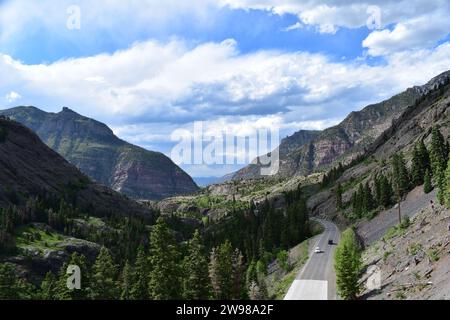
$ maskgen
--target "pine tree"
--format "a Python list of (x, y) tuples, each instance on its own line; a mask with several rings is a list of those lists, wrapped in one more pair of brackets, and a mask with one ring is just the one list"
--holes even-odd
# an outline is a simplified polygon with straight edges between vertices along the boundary
[(198, 230), (196, 230), (192, 239), (188, 244), (188, 253), (183, 262), (184, 272), (185, 275), (183, 283), (183, 298), (190, 300), (204, 300), (210, 298), (210, 290), (208, 272), (208, 262), (204, 253), (204, 247), (201, 236)]
[(134, 273), (132, 268), (128, 261), (126, 261), (125, 265), (122, 271), (121, 278), (120, 276), (121, 290), (120, 299), (125, 300), (131, 300), (132, 296), (131, 291), (134, 284)]
[(364, 187), (363, 196), (363, 201), (364, 213), (366, 214), (370, 212), (371, 210), (375, 208), (375, 203), (369, 183), (367, 182)]
[(48, 272), (43, 280), (41, 284), (41, 298), (44, 300), (52, 300), (56, 299), (57, 295), (57, 279), (53, 273), (52, 272)]
[(444, 196), (445, 204), (447, 208), (450, 208), (450, 156), (449, 154), (449, 159), (447, 165), (445, 177), (445, 187)]
[(426, 169), (424, 179), (424, 191), (426, 194), (430, 193), (433, 189), (432, 183), (431, 180), (432, 179), (431, 176), (430, 169)]
[(248, 266), (246, 274), (246, 285), (248, 289), (253, 282), (257, 282), (257, 276), (256, 263), (253, 259)]
[(176, 241), (174, 236), (161, 216), (153, 228), (150, 237), (150, 260), (152, 268), (149, 281), (149, 296), (156, 300), (165, 300), (181, 298), (181, 272), (179, 264), (179, 253)]
[(139, 246), (137, 252), (137, 256), (134, 268), (134, 282), (131, 288), (130, 294), (132, 299), (144, 300), (149, 298), (149, 292), (148, 288), (150, 269), (150, 262), (148, 257), (143, 246)]
[(438, 169), (435, 179), (437, 188), (437, 199), (439, 203), (439, 204), (444, 205), (445, 203), (446, 185), (447, 187), (446, 178), (446, 174), (444, 169)]
[(209, 269), (209, 275), (211, 282), (212, 290), (214, 299), (220, 299), (222, 296), (221, 279), (219, 261), (219, 257), (218, 248), (213, 248), (210, 255)]
[(418, 150), (421, 161), (423, 173), (425, 173), (426, 169), (430, 169), (431, 171), (430, 162), (430, 158), (429, 153), (425, 145), (424, 140), (425, 139), (420, 139), (419, 143), (418, 144)]
[(119, 297), (119, 293), (117, 280), (118, 272), (117, 266), (115, 265), (111, 256), (107, 248), (102, 247), (98, 256), (92, 269), (92, 276), (91, 280), (92, 286), (92, 297), (95, 299), (116, 299)]
[(209, 267), (209, 271), (213, 292), (213, 297), (216, 299), (230, 300), (237, 294), (237, 291), (241, 292), (243, 277), (243, 264), (241, 254), (238, 250), (233, 252), (230, 241), (226, 240), (223, 244), (218, 247), (213, 249), (211, 253)]
[(362, 265), (361, 252), (355, 233), (352, 229), (348, 229), (342, 233), (340, 243), (336, 249), (335, 256), (335, 261), (334, 265), (336, 273), (336, 277), (337, 291), (342, 298), (346, 300), (352, 300), (356, 299), (360, 291), (359, 280)]
[(259, 300), (263, 299), (260, 287), (256, 281), (252, 281), (249, 286), (249, 291), (248, 295), (251, 301), (252, 300)]
[(239, 249), (235, 249), (235, 250), (232, 256), (232, 265), (233, 269), (232, 278), (232, 299), (241, 299), (244, 292), (244, 280), (245, 282), (244, 275), (245, 271), (244, 258), (242, 254)]
[(425, 169), (425, 164), (421, 161), (423, 161), (422, 156), (420, 153), (419, 146), (417, 143), (414, 147), (412, 156), (411, 175), (411, 181), (415, 187), (423, 184)]
[(335, 192), (336, 202), (336, 207), (339, 211), (340, 210), (343, 208), (342, 197), (343, 192), (341, 184), (339, 183), (336, 188)]
[(432, 172), (436, 182), (437, 182), (438, 178), (445, 170), (448, 159), (447, 160), (449, 150), (447, 150), (448, 146), (442, 134), (437, 127), (433, 127), (431, 140), (430, 147), (430, 159)]
[(410, 180), (403, 153), (394, 154), (393, 161), (393, 180), (396, 193), (399, 198), (403, 197), (409, 190), (410, 186)]
[[(91, 295), (90, 271), (87, 265), (85, 256), (75, 252), (71, 256), (69, 263), (64, 263), (59, 272), (58, 276), (58, 280), (56, 294), (56, 298), (60, 300), (83, 300), (88, 299)], [(69, 289), (67, 286), (67, 280), (69, 276), (67, 273), (67, 269), (69, 265), (75, 265), (80, 268), (81, 276), (81, 289)]]
[(9, 264), (4, 263), (0, 265), (0, 300), (13, 299), (20, 299), (20, 293), (17, 286), (18, 277), (15, 275), (13, 267)]

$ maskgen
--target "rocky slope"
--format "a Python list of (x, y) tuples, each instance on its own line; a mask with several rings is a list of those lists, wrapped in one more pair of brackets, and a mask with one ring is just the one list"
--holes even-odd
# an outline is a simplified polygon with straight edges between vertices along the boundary
[[(430, 205), (414, 217), (411, 225), (402, 230), (390, 231), (381, 239), (368, 248), (364, 254), (364, 262), (367, 270), (378, 270), (380, 277), (380, 288), (366, 287), (362, 298), (367, 299), (383, 300), (398, 299), (423, 299), (427, 300), (434, 299), (448, 300), (450, 296), (450, 288), (449, 284), (450, 274), (450, 218), (449, 211), (439, 206), (433, 210)], [(361, 281), (366, 282), (372, 272), (367, 272)]]
[[(351, 113), (338, 125), (319, 132), (300, 131), (282, 141), (280, 147), (280, 169), (277, 176), (288, 177), (295, 175), (306, 175), (315, 170), (328, 167), (338, 161), (347, 162), (362, 152), (387, 129), (391, 126), (393, 120), (397, 118), (411, 105), (419, 98), (438, 86), (449, 77), (450, 70), (434, 78), (424, 85), (411, 88), (380, 103), (369, 105), (360, 111)], [(256, 162), (240, 170), (233, 175), (234, 180), (260, 177), (260, 164)]]
[(0, 140), (0, 207), (5, 207), (11, 204), (21, 205), (25, 203), (27, 198), (35, 196), (57, 198), (61, 197), (70, 198), (80, 208), (98, 216), (103, 216), (115, 212), (147, 216), (151, 213), (145, 208), (124, 196), (102, 185), (93, 182), (76, 168), (57, 153), (45, 145), (36, 134), (26, 127), (16, 121), (0, 118), (0, 128), (3, 133)]
[(159, 199), (170, 196), (197, 191), (198, 187), (189, 175), (177, 166), (167, 157), (161, 153), (149, 151), (126, 142), (115, 136), (110, 128), (104, 124), (89, 118), (82, 116), (67, 108), (58, 113), (47, 113), (34, 107), (18, 107), (0, 111), (0, 113), (22, 123), (36, 132), (43, 141), (51, 148), (60, 154), (94, 180), (112, 188), (117, 191), (134, 198), (143, 199)]

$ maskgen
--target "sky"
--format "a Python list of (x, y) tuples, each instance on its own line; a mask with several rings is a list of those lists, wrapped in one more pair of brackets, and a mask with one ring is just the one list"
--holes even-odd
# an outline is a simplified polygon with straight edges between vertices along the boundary
[[(193, 125), (202, 120), (203, 136), (211, 136), (224, 129), (233, 137), (245, 136), (269, 128), (278, 128), (280, 139), (301, 129), (322, 129), (339, 123), (350, 112), (387, 98), (412, 86), (423, 84), (436, 75), (450, 69), (450, 1), (444, 0), (185, 0), (100, 0), (96, 1), (78, 0), (0, 0), (0, 109), (23, 105), (32, 105), (50, 112), (59, 112), (64, 105), (83, 115), (94, 118), (109, 125), (119, 137), (148, 149), (162, 152), (174, 159), (173, 149), (180, 142), (174, 138), (196, 136)], [(215, 163), (180, 164), (192, 177), (221, 176), (243, 166), (236, 161), (225, 164)], [(248, 145), (247, 161), (263, 150)], [(215, 151), (217, 155), (227, 155), (227, 151)]]

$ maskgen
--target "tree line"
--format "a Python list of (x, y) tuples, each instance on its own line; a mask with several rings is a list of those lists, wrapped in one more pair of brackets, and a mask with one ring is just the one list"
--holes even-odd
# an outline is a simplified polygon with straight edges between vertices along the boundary
[[(448, 165), (450, 148), (448, 143), (438, 128), (434, 127), (431, 132), (431, 139), (428, 149), (422, 139), (416, 142), (413, 148), (410, 168), (407, 167), (405, 158), (402, 152), (394, 154), (392, 158), (389, 172), (377, 174), (373, 181), (359, 184), (357, 190), (353, 193), (350, 204), (352, 209), (348, 216), (351, 220), (366, 217), (372, 217), (381, 208), (385, 209), (391, 207), (394, 203), (403, 199), (408, 192), (417, 186), (424, 185), (424, 193), (430, 193), (436, 186), (437, 190), (437, 199), (440, 204), (444, 205), (449, 194), (450, 180), (450, 175), (446, 172)], [(343, 203), (342, 198), (343, 190), (342, 185), (338, 184), (334, 190), (336, 201), (336, 206), (338, 210), (344, 209), (348, 204)]]

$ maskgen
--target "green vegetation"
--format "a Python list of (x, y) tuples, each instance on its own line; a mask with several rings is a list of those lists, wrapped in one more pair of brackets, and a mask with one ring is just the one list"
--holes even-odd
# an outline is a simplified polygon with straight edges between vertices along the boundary
[(352, 300), (356, 299), (361, 290), (359, 282), (360, 274), (362, 266), (361, 249), (357, 240), (355, 232), (351, 229), (348, 229), (342, 233), (340, 243), (336, 249), (335, 256), (335, 265), (337, 290), (341, 298), (345, 300)]
[(449, 153), (449, 158), (445, 175), (445, 188), (444, 197), (445, 203), (447, 208), (450, 208), (450, 155)]
[(6, 139), (8, 132), (7, 128), (4, 126), (0, 124), (0, 143), (4, 142)]
[(297, 259), (294, 263), (292, 268), (290, 272), (284, 275), (281, 279), (277, 279), (274, 290), (273, 297), (274, 299), (279, 300), (283, 299), (287, 292), (289, 288), (295, 279), (298, 273), (303, 266), (306, 262), (308, 258), (309, 241), (305, 240), (299, 245), (301, 253)]

